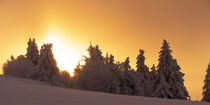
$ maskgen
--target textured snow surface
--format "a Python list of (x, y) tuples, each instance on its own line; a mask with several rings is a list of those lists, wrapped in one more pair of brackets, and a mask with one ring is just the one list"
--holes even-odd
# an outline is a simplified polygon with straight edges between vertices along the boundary
[(109, 94), (97, 92), (82, 91), (80, 90), (69, 89), (54, 87), (49, 86), (37, 81), (30, 80), (12, 77), (4, 76), (0, 76), (0, 105), (210, 105), (210, 104), (201, 102), (192, 102), (180, 100), (156, 99), (158, 98), (135, 97), (137, 96), (128, 96)]

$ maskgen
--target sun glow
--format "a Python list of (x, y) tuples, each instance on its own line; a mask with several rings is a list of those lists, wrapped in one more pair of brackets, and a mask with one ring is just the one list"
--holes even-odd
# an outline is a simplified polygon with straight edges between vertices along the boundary
[(59, 70), (65, 70), (69, 72), (71, 76), (75, 75), (73, 73), (74, 69), (78, 63), (81, 59), (82, 55), (81, 55), (76, 47), (77, 46), (73, 46), (67, 42), (64, 38), (58, 36), (62, 34), (63, 33), (59, 33), (55, 31), (50, 31), (48, 34), (48, 35), (45, 41), (43, 42), (48, 43), (53, 43), (53, 53), (55, 58), (57, 62), (57, 66), (61, 69)]

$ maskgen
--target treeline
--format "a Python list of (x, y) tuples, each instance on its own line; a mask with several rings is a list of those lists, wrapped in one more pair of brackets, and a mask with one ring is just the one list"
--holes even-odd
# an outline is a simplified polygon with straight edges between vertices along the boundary
[[(29, 39), (28, 43), (27, 52), (25, 55), (21, 55), (16, 58), (12, 56), (3, 66), (3, 71), (4, 75), (16, 76), (19, 77), (32, 79), (42, 81), (50, 85), (71, 88), (109, 93), (140, 96), (153, 97), (173, 99), (181, 99), (185, 100), (190, 99), (189, 93), (187, 91), (184, 85), (184, 73), (180, 72), (181, 67), (177, 64), (177, 60), (173, 58), (171, 54), (172, 50), (170, 48), (169, 44), (165, 39), (163, 42), (158, 60), (159, 64), (150, 68), (145, 64), (144, 50), (140, 49), (139, 54), (136, 58), (136, 70), (131, 68), (129, 58), (130, 57), (126, 58), (124, 62), (116, 62), (112, 54), (108, 54), (104, 57), (98, 45), (94, 46), (91, 43), (87, 50), (90, 56), (85, 56), (84, 59), (85, 64), (83, 65), (78, 64), (74, 71), (74, 76), (70, 77), (69, 73), (66, 71), (61, 71), (58, 67), (52, 51), (52, 44), (44, 44), (39, 51), (36, 43), (34, 39)], [(205, 84), (204, 89), (204, 96), (203, 101), (210, 101), (209, 94), (210, 96), (209, 86)], [(209, 84), (210, 82), (210, 73), (205, 77), (208, 78), (204, 81)], [(210, 64), (209, 66), (208, 72), (210, 71)]]

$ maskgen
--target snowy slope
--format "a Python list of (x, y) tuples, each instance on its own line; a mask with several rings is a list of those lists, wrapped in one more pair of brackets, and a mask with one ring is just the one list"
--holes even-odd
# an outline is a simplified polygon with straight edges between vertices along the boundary
[(193, 102), (178, 100), (170, 100), (164, 99), (148, 98), (144, 97), (128, 96), (116, 95), (103, 93), (95, 92), (91, 92), (78, 90), (61, 88), (48, 86), (40, 82), (31, 80), (23, 79), (19, 78), (11, 77), (0, 76), (0, 105), (210, 105), (207, 103), (197, 102)]

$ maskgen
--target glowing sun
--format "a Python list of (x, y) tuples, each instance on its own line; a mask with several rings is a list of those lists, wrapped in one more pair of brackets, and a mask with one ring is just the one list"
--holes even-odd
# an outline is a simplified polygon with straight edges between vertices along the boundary
[(54, 31), (50, 31), (52, 32), (49, 32), (47, 38), (45, 39), (45, 43), (53, 43), (53, 53), (55, 58), (57, 62), (57, 66), (61, 69), (59, 70), (65, 70), (69, 72), (72, 77), (73, 75), (74, 69), (78, 63), (81, 59), (82, 56), (81, 55), (78, 50), (75, 46), (73, 46), (66, 41), (68, 40), (66, 40), (61, 37), (59, 37), (59, 34), (61, 34)]

